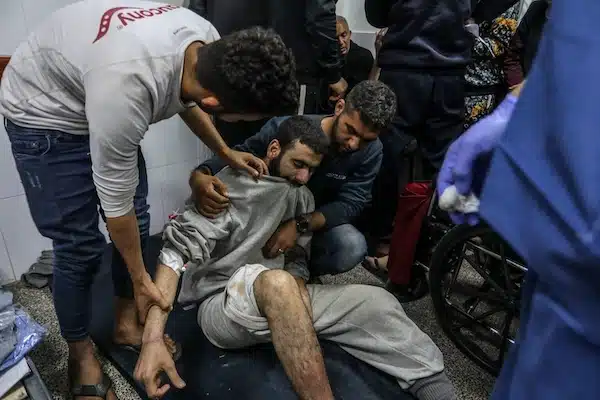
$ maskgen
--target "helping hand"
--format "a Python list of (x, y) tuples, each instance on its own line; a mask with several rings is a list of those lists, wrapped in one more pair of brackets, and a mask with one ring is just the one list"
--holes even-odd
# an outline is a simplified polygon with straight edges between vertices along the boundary
[(170, 381), (176, 388), (181, 389), (185, 387), (185, 383), (177, 372), (172, 356), (165, 344), (163, 338), (158, 340), (144, 343), (134, 371), (134, 378), (143, 384), (149, 398), (153, 399), (163, 397), (172, 385), (166, 382), (161, 386), (161, 379), (160, 375), (163, 370), (166, 373)]
[(161, 291), (154, 283), (148, 273), (145, 273), (141, 280), (133, 282), (133, 287), (134, 297), (139, 319), (142, 324), (144, 324), (147, 315), (150, 308), (155, 305), (167, 312), (171, 310), (172, 306), (163, 296)]
[[(496, 146), (505, 130), (517, 102), (517, 98), (510, 93), (496, 109), (493, 113), (474, 124), (451, 145), (447, 152), (437, 180), (437, 190), (440, 197), (448, 187), (454, 185), (460, 195), (467, 196), (473, 192), (473, 177), (480, 173), (476, 168), (477, 160), (484, 156), (489, 155)], [(478, 216), (470, 213), (465, 220), (465, 215), (458, 213), (451, 213), (451, 217), (454, 223), (460, 224), (466, 221), (472, 225), (478, 223)]]
[(219, 178), (201, 172), (197, 170), (192, 173), (190, 180), (190, 186), (192, 190), (192, 197), (199, 213), (204, 216), (211, 219), (215, 218), (229, 207), (229, 199), (227, 193), (227, 187)]
[(298, 234), (296, 227), (296, 221), (293, 219), (282, 224), (272, 236), (263, 248), (263, 255), (267, 258), (274, 258), (284, 253), (295, 246)]
[(243, 170), (247, 172), (252, 176), (259, 179), (262, 175), (268, 175), (268, 168), (265, 162), (259, 158), (249, 153), (231, 150), (225, 154), (223, 158), (232, 168)]

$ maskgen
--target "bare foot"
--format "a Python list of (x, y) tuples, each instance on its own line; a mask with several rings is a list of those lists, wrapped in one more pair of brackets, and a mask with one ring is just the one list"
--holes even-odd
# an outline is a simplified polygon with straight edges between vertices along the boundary
[(115, 328), (113, 342), (120, 345), (130, 345), (137, 346), (141, 344), (143, 332), (143, 327), (139, 322), (135, 305), (133, 299), (116, 298), (115, 305)]
[[(69, 378), (72, 389), (80, 385), (96, 385), (104, 383), (104, 374), (100, 364), (95, 356), (93, 346), (90, 340), (88, 339), (82, 341), (69, 343), (69, 358), (68, 362)], [(77, 400), (97, 400), (101, 397), (95, 396), (72, 396)], [(117, 400), (116, 394), (110, 388), (105, 398), (109, 400)]]

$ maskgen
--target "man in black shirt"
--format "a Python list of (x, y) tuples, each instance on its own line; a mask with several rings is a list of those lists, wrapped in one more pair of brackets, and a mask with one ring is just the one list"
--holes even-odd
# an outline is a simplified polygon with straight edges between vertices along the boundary
[[(336, 34), (342, 57), (342, 76), (346, 81), (348, 85), (347, 94), (357, 83), (368, 79), (374, 64), (374, 59), (372, 53), (367, 49), (360, 46), (351, 40), (352, 33), (349, 27), (347, 20), (343, 17), (338, 15), (336, 19)], [(333, 112), (333, 105), (329, 98), (327, 89), (326, 87), (321, 90), (322, 96), (321, 112)]]
[(349, 91), (360, 81), (368, 79), (369, 75), (374, 63), (374, 59), (372, 53), (367, 49), (360, 46), (351, 40), (352, 34), (347, 21), (344, 17), (338, 15), (336, 22), (336, 33), (338, 41), (340, 45), (343, 65), (342, 70), (342, 77), (346, 79)]

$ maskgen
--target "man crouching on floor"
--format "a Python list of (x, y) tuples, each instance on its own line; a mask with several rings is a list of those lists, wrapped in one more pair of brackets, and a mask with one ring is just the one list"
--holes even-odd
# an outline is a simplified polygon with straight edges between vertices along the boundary
[[(227, 185), (231, 204), (227, 211), (212, 220), (201, 216), (190, 202), (185, 211), (169, 224), (164, 233), (165, 244), (161, 252), (155, 280), (167, 300), (173, 302), (185, 263), (189, 262), (183, 281), (178, 302), (199, 302), (198, 322), (207, 338), (216, 346), (223, 349), (237, 349), (272, 341), (284, 369), (300, 399), (334, 399), (317, 336), (335, 342), (355, 357), (397, 378), (399, 384), (419, 399), (430, 400), (455, 399), (454, 390), (444, 372), (442, 354), (432, 340), (408, 318), (394, 296), (380, 288), (366, 285), (307, 285), (309, 235), (302, 235), (295, 248), (273, 259), (264, 258), (261, 250), (281, 223), (313, 211), (315, 199), (305, 185), (329, 147), (328, 139), (314, 121), (302, 116), (293, 116), (281, 124), (276, 138), (269, 143), (265, 160), (272, 174), (257, 181), (248, 175), (226, 168), (217, 175)], [(168, 313), (153, 306), (147, 315), (141, 353), (134, 372), (135, 378), (143, 383), (150, 398), (162, 397), (170, 388), (169, 384), (158, 387), (160, 371), (165, 371), (174, 386), (180, 388), (185, 384), (177, 372), (170, 352), (164, 342), (163, 335)]]

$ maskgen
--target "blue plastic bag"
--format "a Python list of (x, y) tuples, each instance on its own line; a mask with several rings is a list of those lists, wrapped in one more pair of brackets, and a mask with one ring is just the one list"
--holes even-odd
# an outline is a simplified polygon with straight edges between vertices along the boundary
[[(30, 317), (26, 312), (19, 308), (15, 307), (14, 310), (14, 325), (16, 330), (17, 340), (14, 350), (6, 357), (0, 366), (0, 373), (8, 369), (20, 361), (24, 357), (42, 341), (47, 332), (46, 329), (32, 319)], [(4, 311), (9, 311), (8, 309)]]

